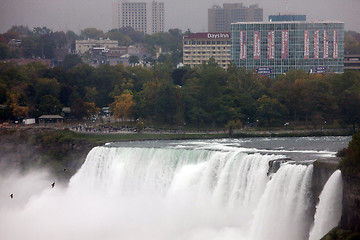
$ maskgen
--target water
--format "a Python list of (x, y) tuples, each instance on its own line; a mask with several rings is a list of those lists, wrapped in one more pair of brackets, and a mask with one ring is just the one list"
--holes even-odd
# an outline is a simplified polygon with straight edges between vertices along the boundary
[(315, 216), (314, 226), (311, 230), (309, 240), (316, 240), (322, 237), (334, 227), (338, 225), (341, 217), (342, 205), (342, 194), (343, 186), (341, 172), (342, 171), (336, 170), (330, 177), (325, 185), (323, 190), (320, 196), (320, 199)]
[[(5, 176), (7, 186), (0, 185), (4, 196), (0, 200), (0, 240), (33, 239), (74, 239), (78, 240), (119, 239), (139, 240), (145, 239), (166, 240), (171, 239), (180, 240), (225, 239), (255, 240), (259, 239), (280, 240), (290, 239), (307, 240), (314, 218), (311, 214), (310, 188), (313, 168), (312, 164), (294, 164), (304, 161), (308, 162), (323, 157), (333, 156), (337, 150), (347, 145), (349, 138), (267, 138), (232, 140), (182, 141), (162, 141), (114, 143), (92, 149), (84, 164), (67, 186), (57, 185), (52, 189), (50, 180), (45, 185), (46, 175), (31, 173), (27, 176)], [(268, 174), (270, 161), (290, 157), (295, 161), (283, 164), (273, 176)], [(16, 188), (15, 198), (11, 200), (3, 190), (11, 186)], [(320, 222), (327, 218), (326, 212), (315, 218)], [(33, 194), (27, 192), (37, 185)], [(26, 181), (30, 175), (32, 181)], [(23, 195), (21, 202), (17, 200)]]

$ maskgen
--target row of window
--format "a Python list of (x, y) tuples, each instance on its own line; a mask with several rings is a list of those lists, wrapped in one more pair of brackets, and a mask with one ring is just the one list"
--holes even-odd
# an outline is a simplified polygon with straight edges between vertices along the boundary
[(287, 23), (277, 23), (255, 24), (248, 24), (244, 23), (240, 24), (232, 24), (231, 26), (232, 30), (242, 30), (240, 31), (249, 30), (292, 30), (296, 31), (311, 30), (318, 30), (339, 29), (343, 29), (345, 24), (341, 23), (293, 23), (289, 22)]
[(204, 50), (208, 49), (208, 50), (212, 49), (213, 50), (217, 49), (219, 50), (224, 49), (224, 50), (228, 49), (226, 50), (231, 50), (230, 47), (231, 46), (184, 46), (183, 49), (186, 50)]
[(231, 41), (197, 41), (191, 40), (193, 41), (189, 40), (190, 41), (185, 40), (184, 43), (184, 45), (208, 45), (212, 44), (213, 45), (217, 44), (218, 45), (222, 44), (226, 44), (230, 45), (231, 43)]
[(184, 59), (210, 59), (212, 57), (216, 59), (214, 60), (224, 59), (230, 61), (230, 56), (206, 56), (200, 55), (202, 56), (191, 56), (193, 57), (189, 56), (191, 57), (187, 56), (184, 56)]
[(231, 56), (230, 52), (220, 51), (216, 52), (218, 51), (201, 52), (200, 51), (198, 52), (194, 52), (186, 51), (185, 50), (184, 55), (193, 55), (191, 56), (198, 55), (219, 55), (224, 54), (228, 56)]
[[(207, 61), (208, 60), (210, 59), (205, 59), (207, 60), (184, 60), (184, 64), (189, 63), (203, 63)], [(217, 61), (216, 59), (214, 60), (218, 62), (216, 63), (229, 63), (229, 60), (222, 60), (218, 61), (220, 60)]]

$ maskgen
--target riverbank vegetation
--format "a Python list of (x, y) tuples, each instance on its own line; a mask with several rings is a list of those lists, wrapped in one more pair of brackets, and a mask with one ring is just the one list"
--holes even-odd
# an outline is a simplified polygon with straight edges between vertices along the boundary
[(359, 178), (360, 178), (360, 131), (357, 132), (357, 133), (352, 136), (352, 140), (349, 143), (348, 147), (346, 148), (342, 151), (344, 156), (343, 157), (341, 161), (339, 166), (343, 174), (349, 176), (355, 176)]
[[(107, 33), (93, 28), (84, 29), (79, 36), (72, 32), (55, 32), (45, 27), (37, 27), (32, 30), (23, 26), (15, 26), (0, 36), (0, 42), (5, 43), (13, 39), (20, 39), (23, 57), (51, 57), (55, 48), (72, 45), (76, 39), (99, 38), (108, 38), (119, 41), (120, 46), (136, 43), (143, 43), (150, 49), (157, 45), (170, 55), (161, 55), (153, 64), (151, 68), (144, 68), (139, 66), (125, 67), (120, 64), (112, 66), (106, 64), (95, 67), (85, 64), (78, 55), (67, 55), (61, 67), (50, 68), (40, 63), (31, 63), (20, 67), (12, 63), (0, 63), (0, 122), (20, 120), (24, 118), (37, 118), (42, 115), (62, 114), (63, 107), (71, 107), (69, 118), (80, 120), (93, 117), (102, 107), (110, 107), (117, 120), (140, 120), (146, 125), (173, 125), (212, 129), (227, 128), (232, 133), (236, 128), (259, 127), (265, 128), (286, 126), (295, 129), (299, 126), (311, 127), (315, 129), (328, 128), (342, 128), (351, 125), (354, 131), (360, 120), (360, 71), (347, 71), (342, 74), (329, 73), (321, 74), (309, 74), (301, 70), (293, 70), (274, 79), (231, 65), (226, 71), (219, 67), (212, 58), (207, 64), (192, 68), (175, 68), (176, 64), (181, 61), (182, 41), (183, 33), (178, 29), (171, 29), (167, 32), (150, 35), (145, 35), (128, 28), (111, 30)], [(345, 53), (358, 53), (359, 34), (354, 32), (345, 32)]]
[(0, 121), (6, 121), (32, 117), (38, 117), (44, 114), (61, 114), (63, 107), (71, 107), (71, 118), (80, 119), (93, 116), (100, 108), (110, 106), (118, 119), (141, 119), (146, 124), (157, 124), (215, 128), (223, 128), (231, 122), (238, 122), (243, 127), (269, 127), (290, 126), (294, 128), (299, 125), (311, 126), (318, 129), (331, 127), (339, 128), (351, 125), (354, 129), (360, 120), (360, 72), (349, 71), (342, 74), (307, 74), (306, 72), (293, 70), (274, 79), (254, 74), (250, 71), (231, 65), (226, 72), (213, 61), (209, 63), (192, 69), (188, 68), (174, 69), (171, 63), (158, 64), (152, 69), (132, 67), (102, 65), (96, 68), (81, 63), (69, 70), (58, 68), (49, 69), (37, 62), (23, 66), (17, 66), (10, 63), (0, 63)]

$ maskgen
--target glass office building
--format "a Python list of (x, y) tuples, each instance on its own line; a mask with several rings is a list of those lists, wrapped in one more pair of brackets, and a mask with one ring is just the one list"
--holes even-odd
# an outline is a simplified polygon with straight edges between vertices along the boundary
[(310, 73), (318, 73), (329, 72), (342, 73), (344, 70), (344, 22), (330, 21), (307, 22), (301, 21), (284, 21), (282, 22), (241, 22), (231, 24), (232, 49), (231, 54), (232, 61), (239, 67), (244, 67), (248, 70), (252, 70), (260, 74), (265, 74), (274, 77), (277, 75), (285, 73), (293, 69), (302, 69)]

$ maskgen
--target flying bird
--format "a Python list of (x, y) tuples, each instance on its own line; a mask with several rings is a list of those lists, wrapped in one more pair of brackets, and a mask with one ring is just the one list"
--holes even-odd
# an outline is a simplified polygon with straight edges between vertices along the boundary
[(55, 182), (54, 181), (51, 185), (53, 189), (55, 185)]
[(13, 194), (10, 194), (10, 195), (11, 200), (14, 196)]

